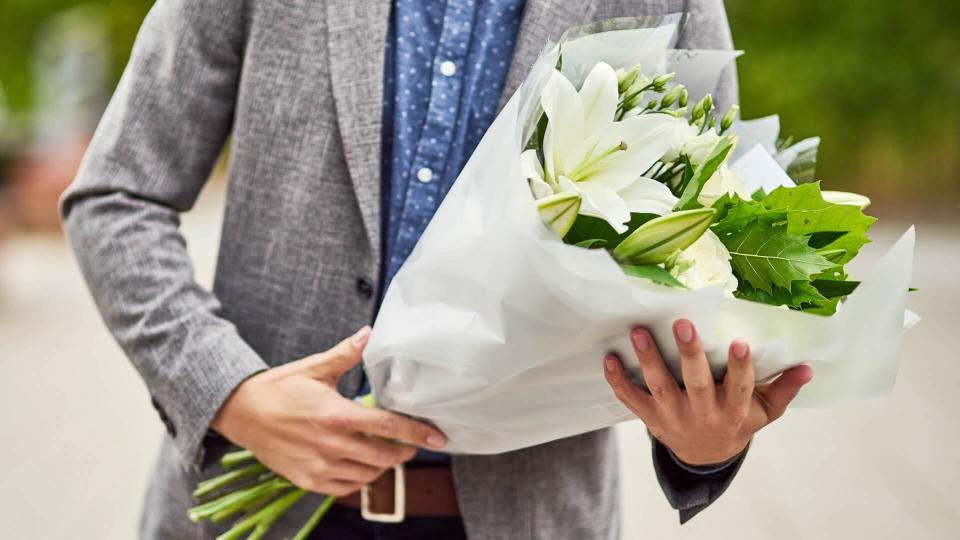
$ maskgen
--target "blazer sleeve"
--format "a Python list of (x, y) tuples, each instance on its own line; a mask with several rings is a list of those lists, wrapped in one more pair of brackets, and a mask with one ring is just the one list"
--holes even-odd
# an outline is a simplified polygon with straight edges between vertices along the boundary
[[(677, 48), (692, 49), (733, 49), (733, 42), (727, 14), (723, 0), (684, 0), (684, 10), (688, 15), (685, 23), (680, 32)], [(713, 96), (717, 111), (722, 115), (731, 105), (739, 102), (736, 64), (732, 62), (729, 66), (723, 70)]]
[(231, 129), (246, 32), (244, 1), (235, 0), (159, 0), (147, 15), (137, 37), (128, 66), (92, 140), (77, 176), (60, 201), (64, 229), (97, 305), (108, 328), (145, 381), (155, 405), (185, 464), (199, 469), (204, 457), (204, 441), (212, 418), (240, 382), (268, 366), (240, 336), (233, 324), (221, 317), (218, 298), (197, 284), (179, 225), (179, 213), (191, 208), (209, 175)]

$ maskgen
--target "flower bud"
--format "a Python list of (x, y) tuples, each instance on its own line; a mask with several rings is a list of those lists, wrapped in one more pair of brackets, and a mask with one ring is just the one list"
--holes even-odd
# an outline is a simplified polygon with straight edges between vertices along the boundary
[(712, 222), (716, 211), (710, 207), (676, 212), (654, 219), (642, 225), (632, 233), (613, 250), (613, 256), (619, 263), (636, 265), (664, 263), (674, 252), (687, 248), (703, 235)]
[(625, 72), (621, 69), (617, 70), (618, 80), (618, 93), (622, 94), (626, 92), (631, 85), (633, 84), (640, 72), (640, 66), (636, 64), (629, 72)]
[(709, 113), (713, 108), (713, 100), (711, 94), (707, 94), (700, 102), (703, 106), (703, 110), (705, 114)]
[(671, 106), (677, 101), (680, 95), (683, 90), (683, 86), (678, 85), (665, 94), (660, 103), (660, 108), (663, 109), (669, 108)]
[(683, 88), (679, 97), (678, 103), (679, 107), (686, 107), (688, 104), (689, 94), (686, 88)]
[(562, 192), (536, 201), (538, 213), (545, 224), (553, 230), (560, 238), (564, 237), (573, 225), (577, 217), (581, 204), (581, 199), (579, 194), (571, 192)]
[(663, 91), (666, 85), (674, 79), (676, 74), (674, 73), (669, 73), (656, 77), (652, 82), (652, 86), (653, 84), (655, 90), (659, 92)]
[(731, 128), (740, 109), (738, 105), (732, 105), (724, 115), (721, 120), (720, 124), (721, 134)]

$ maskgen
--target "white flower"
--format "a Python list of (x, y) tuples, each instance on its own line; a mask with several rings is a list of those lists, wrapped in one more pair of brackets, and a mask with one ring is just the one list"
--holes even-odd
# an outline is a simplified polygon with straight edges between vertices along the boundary
[(715, 285), (721, 285), (725, 293), (732, 296), (738, 285), (738, 281), (734, 275), (730, 264), (731, 256), (722, 242), (711, 230), (707, 230), (698, 240), (680, 253), (679, 260), (675, 262), (671, 271), (678, 280), (690, 289), (694, 290)]
[(827, 202), (839, 205), (850, 205), (859, 207), (862, 211), (872, 203), (868, 197), (855, 193), (835, 191), (821, 191), (822, 198)]
[(722, 137), (712, 128), (699, 135), (699, 128), (690, 125), (685, 117), (673, 119), (673, 128), (670, 132), (670, 142), (669, 147), (661, 160), (668, 163), (679, 158), (681, 154), (688, 156), (694, 166), (702, 164), (709, 159)]
[(698, 202), (706, 207), (710, 207), (725, 194), (732, 195), (737, 194), (741, 199), (750, 200), (752, 195), (738, 174), (729, 168), (727, 164), (723, 164), (704, 185), (698, 198)]
[(589, 74), (579, 92), (560, 71), (554, 71), (541, 96), (541, 103), (548, 120), (543, 142), (544, 167), (540, 166), (535, 150), (528, 150), (520, 157), (523, 174), (529, 179), (534, 195), (539, 198), (555, 193), (572, 192), (581, 197), (580, 213), (604, 219), (618, 232), (624, 233), (632, 212), (668, 213), (678, 201), (665, 185), (641, 176), (667, 151), (671, 131), (676, 128), (675, 119), (667, 115), (649, 114), (614, 122), (619, 98), (617, 74), (608, 64), (598, 63)]

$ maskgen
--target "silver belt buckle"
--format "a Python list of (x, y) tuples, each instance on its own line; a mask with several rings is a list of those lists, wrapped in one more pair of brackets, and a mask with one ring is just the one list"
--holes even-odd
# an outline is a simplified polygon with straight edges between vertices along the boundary
[(371, 522), (392, 523), (401, 523), (405, 518), (405, 485), (404, 464), (393, 465), (394, 475), (394, 509), (392, 513), (377, 513), (372, 511), (370, 507), (370, 497), (371, 487), (368, 485), (363, 486), (360, 491), (361, 499), (361, 514), (364, 519)]

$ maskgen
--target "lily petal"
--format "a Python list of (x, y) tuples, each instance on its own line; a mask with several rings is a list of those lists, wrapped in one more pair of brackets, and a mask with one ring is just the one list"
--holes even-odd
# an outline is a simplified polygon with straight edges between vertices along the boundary
[(602, 127), (613, 122), (619, 98), (618, 89), (618, 80), (615, 70), (608, 64), (601, 62), (595, 65), (584, 82), (579, 93), (583, 104), (584, 120), (584, 126), (586, 134), (590, 134)]
[(603, 130), (597, 148), (608, 148), (621, 143), (625, 144), (626, 150), (612, 155), (601, 162), (607, 166), (590, 175), (590, 181), (599, 183), (617, 190), (624, 189), (645, 172), (669, 150), (670, 141), (667, 135), (672, 126), (672, 118), (666, 115), (646, 114), (612, 124), (610, 128)]
[(555, 179), (565, 172), (561, 168), (564, 160), (584, 137), (584, 117), (582, 101), (576, 90), (567, 78), (558, 71), (554, 70), (541, 95), (541, 103), (548, 120), (543, 145), (547, 177), (548, 181)]
[(623, 198), (630, 213), (650, 213), (660, 215), (671, 213), (678, 200), (665, 184), (645, 177), (641, 177), (628, 187), (620, 191), (619, 195)]
[(579, 213), (603, 219), (620, 235), (628, 230), (626, 224), (630, 219), (630, 214), (623, 199), (613, 190), (599, 185), (581, 184), (582, 204)]

